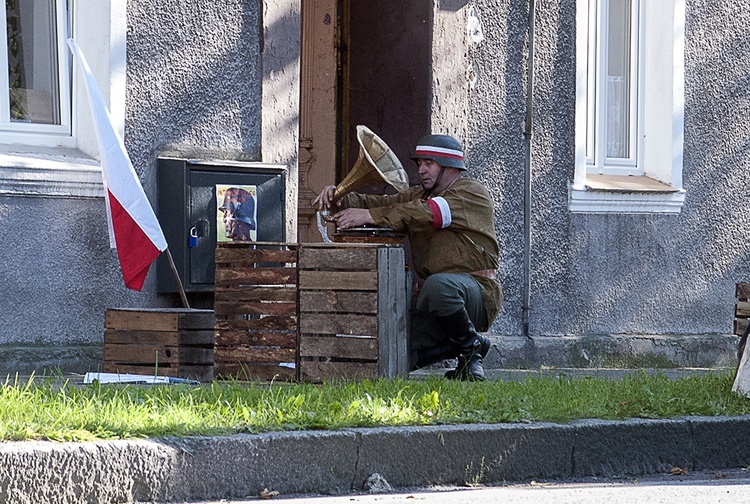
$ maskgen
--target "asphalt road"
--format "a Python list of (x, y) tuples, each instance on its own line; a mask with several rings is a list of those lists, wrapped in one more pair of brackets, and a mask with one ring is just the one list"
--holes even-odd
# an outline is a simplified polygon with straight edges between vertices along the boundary
[(661, 475), (645, 478), (626, 480), (591, 479), (572, 481), (534, 482), (492, 487), (461, 488), (445, 487), (407, 491), (399, 490), (392, 493), (332, 496), (298, 496), (292, 497), (276, 496), (268, 501), (256, 497), (245, 500), (202, 502), (194, 504), (245, 504), (261, 502), (280, 504), (416, 504), (424, 503), (435, 504), (496, 504), (526, 504), (530, 502), (537, 504), (630, 504), (634, 503), (663, 504), (741, 504), (750, 503), (750, 471), (742, 469), (723, 471), (713, 471), (677, 476)]

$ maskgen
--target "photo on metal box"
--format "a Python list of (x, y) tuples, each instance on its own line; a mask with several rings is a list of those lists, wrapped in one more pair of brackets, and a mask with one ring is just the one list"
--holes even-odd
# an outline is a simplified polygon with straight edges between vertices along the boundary
[(217, 184), (215, 188), (217, 207), (217, 242), (250, 241), (257, 241), (257, 191), (255, 185), (221, 185)]

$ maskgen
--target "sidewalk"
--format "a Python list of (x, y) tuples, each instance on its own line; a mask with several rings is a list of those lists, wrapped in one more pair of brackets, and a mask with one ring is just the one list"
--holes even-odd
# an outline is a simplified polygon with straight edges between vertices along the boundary
[(675, 466), (692, 471), (750, 466), (750, 416), (736, 417), (691, 417), (669, 420), (637, 420), (617, 421), (586, 420), (563, 424), (544, 423), (348, 429), (337, 431), (310, 431), (212, 437), (171, 438), (154, 440), (108, 441), (85, 443), (17, 442), (0, 443), (0, 503), (44, 503), (175, 502), (257, 497), (265, 487), (282, 495), (312, 493), (340, 493), (362, 490), (368, 477), (377, 473), (395, 488), (450, 484), (455, 485), (594, 476), (617, 476), (665, 473)]

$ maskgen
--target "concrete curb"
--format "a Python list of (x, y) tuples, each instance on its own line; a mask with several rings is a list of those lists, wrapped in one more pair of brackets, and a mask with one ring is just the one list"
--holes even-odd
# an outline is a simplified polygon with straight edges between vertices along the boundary
[(689, 417), (670, 420), (578, 421), (567, 424), (542, 423), (346, 429), (338, 431), (308, 431), (210, 437), (171, 438), (148, 440), (80, 443), (16, 442), (0, 444), (0, 502), (42, 504), (131, 502), (136, 501), (164, 502), (235, 499), (257, 496), (265, 487), (286, 494), (316, 493), (331, 494), (362, 490), (367, 477), (378, 472), (394, 487), (496, 482), (593, 476), (619, 476), (664, 473), (674, 466), (695, 470), (736, 468), (750, 466), (750, 416), (734, 417)]

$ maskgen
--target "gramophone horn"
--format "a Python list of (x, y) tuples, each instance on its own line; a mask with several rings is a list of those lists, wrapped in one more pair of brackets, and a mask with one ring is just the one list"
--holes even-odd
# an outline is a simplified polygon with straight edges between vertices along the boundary
[(358, 159), (346, 177), (335, 189), (334, 200), (339, 199), (350, 192), (355, 191), (370, 185), (384, 182), (392, 186), (399, 192), (405, 191), (408, 187), (408, 177), (401, 163), (387, 144), (368, 128), (362, 125), (357, 125), (357, 138), (360, 148)]

